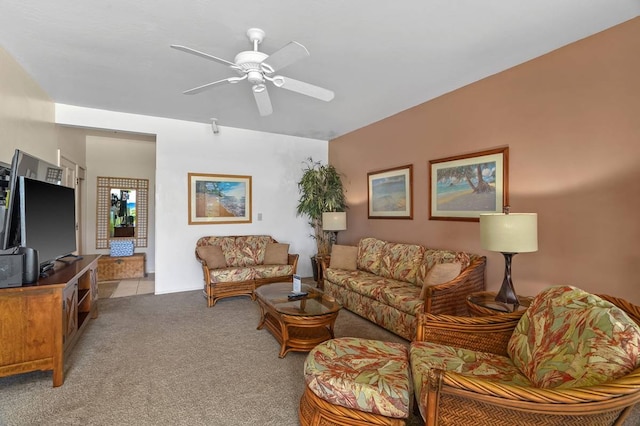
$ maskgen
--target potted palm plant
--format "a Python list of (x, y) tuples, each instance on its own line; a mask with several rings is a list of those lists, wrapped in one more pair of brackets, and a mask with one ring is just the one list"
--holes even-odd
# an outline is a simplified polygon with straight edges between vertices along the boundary
[[(324, 256), (329, 254), (331, 242), (331, 234), (322, 230), (322, 212), (343, 212), (347, 208), (345, 199), (344, 190), (340, 174), (333, 166), (323, 164), (309, 157), (304, 163), (303, 174), (298, 184), (300, 195), (297, 207), (297, 216), (303, 215), (309, 217), (309, 223), (313, 230), (312, 236), (315, 240), (317, 245), (317, 254), (312, 259), (312, 263), (317, 260), (317, 256)], [(317, 266), (314, 265), (314, 277), (317, 281)]]

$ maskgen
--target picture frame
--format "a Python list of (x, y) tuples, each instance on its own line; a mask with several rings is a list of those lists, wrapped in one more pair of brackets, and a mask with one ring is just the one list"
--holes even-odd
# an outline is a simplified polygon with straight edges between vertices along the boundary
[(188, 207), (189, 225), (210, 224), (251, 223), (252, 219), (251, 211), (252, 207), (252, 181), (251, 176), (216, 174), (188, 173)]
[(508, 146), (469, 154), (455, 156), (429, 161), (429, 220), (479, 221), (480, 214), (487, 213), (501, 213), (508, 204)]
[(368, 219), (413, 219), (413, 165), (407, 165), (368, 173)]

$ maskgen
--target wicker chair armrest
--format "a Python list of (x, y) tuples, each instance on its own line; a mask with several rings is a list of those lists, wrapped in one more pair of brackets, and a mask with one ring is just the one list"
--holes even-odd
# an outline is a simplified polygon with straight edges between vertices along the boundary
[(624, 407), (640, 402), (640, 368), (621, 378), (606, 383), (593, 386), (572, 388), (552, 389), (518, 386), (466, 376), (454, 372), (437, 369), (432, 370), (424, 380), (437, 386), (429, 386), (425, 382), (424, 391), (419, 397), (421, 405), (426, 406), (429, 399), (429, 393), (437, 392), (453, 394), (466, 399), (470, 399), (506, 408), (535, 411), (541, 413), (553, 414), (566, 413), (583, 413), (589, 410), (585, 407), (586, 403), (592, 404), (594, 410), (610, 409)]
[(323, 275), (323, 276), (327, 276), (325, 275), (326, 269), (330, 268), (331, 255), (325, 255), (323, 256), (317, 256), (317, 261), (320, 263)]
[(480, 317), (466, 317), (420, 313), (417, 319), (417, 325), (416, 340), (435, 343), (477, 351), (487, 352), (506, 356), (508, 342), (524, 311), (514, 313)]
[(293, 266), (292, 270), (293, 270), (292, 274), (296, 274), (297, 270), (297, 265), (299, 257), (299, 255), (297, 254), (293, 254), (289, 253), (288, 256), (288, 264)]
[(195, 256), (197, 261), (199, 261), (201, 263), (205, 262), (204, 261), (199, 255), (197, 250), (198, 246), (196, 246), (194, 250)]
[(640, 306), (632, 304), (624, 299), (618, 297), (607, 295), (602, 294), (598, 294), (599, 297), (610, 302), (618, 307), (624, 311), (634, 322), (640, 326)]
[(480, 256), (473, 259), (468, 267), (463, 271), (454, 279), (448, 282), (427, 287), (424, 306), (424, 312), (439, 314), (458, 315), (467, 315), (466, 300), (467, 296), (471, 293), (485, 290), (485, 277), (486, 257)]

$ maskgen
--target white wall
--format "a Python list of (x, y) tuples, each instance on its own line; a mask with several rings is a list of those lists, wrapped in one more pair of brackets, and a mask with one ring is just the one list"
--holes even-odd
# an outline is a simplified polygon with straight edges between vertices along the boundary
[[(213, 135), (209, 124), (191, 122), (56, 104), (56, 123), (60, 124), (156, 135), (156, 214), (155, 275), (156, 294), (202, 289), (202, 273), (194, 254), (196, 239), (206, 235), (233, 235), (270, 234), (278, 241), (290, 244), (290, 252), (301, 254), (298, 271), (303, 276), (312, 276), (309, 257), (315, 253), (315, 243), (310, 237), (311, 230), (305, 218), (295, 216), (298, 195), (297, 182), (302, 174), (302, 162), (308, 157), (327, 162), (328, 141), (258, 132), (221, 126), (219, 135)], [(187, 176), (188, 172), (245, 175), (252, 175), (252, 224), (188, 225), (188, 195)], [(260, 212), (263, 220), (256, 220)]]
[(129, 139), (123, 134), (119, 133), (111, 137), (92, 135), (86, 135), (86, 154), (87, 170), (86, 185), (87, 191), (85, 209), (86, 213), (83, 232), (85, 252), (109, 254), (109, 249), (96, 249), (96, 233), (97, 177), (123, 177), (149, 180), (147, 247), (137, 247), (135, 251), (141, 253), (146, 253), (146, 263), (145, 268), (148, 273), (155, 272), (155, 173), (156, 165), (155, 142), (150, 141)]
[(10, 164), (16, 147), (43, 160), (56, 164), (57, 158), (57, 145), (55, 127), (53, 123), (54, 107), (49, 97), (12, 57), (0, 46), (0, 134), (2, 138), (0, 145), (0, 161)]

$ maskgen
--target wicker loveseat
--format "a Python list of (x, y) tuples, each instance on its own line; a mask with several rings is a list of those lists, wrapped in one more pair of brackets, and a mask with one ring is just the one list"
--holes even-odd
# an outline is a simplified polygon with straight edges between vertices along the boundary
[[(469, 318), (426, 314), (420, 315), (416, 341), (411, 343), (410, 356), (415, 395), (426, 425), (554, 425), (638, 425), (637, 405), (640, 400), (640, 308), (620, 299), (593, 295), (573, 287), (559, 286), (550, 288), (537, 295), (525, 313)], [(633, 410), (633, 418), (628, 417)]]
[(292, 281), (297, 268), (298, 254), (288, 254), (289, 245), (279, 243), (270, 236), (266, 235), (249, 235), (245, 236), (206, 236), (199, 239), (196, 244), (195, 257), (201, 263), (204, 277), (204, 294), (207, 300), (207, 306), (212, 307), (219, 299), (235, 296), (248, 296), (254, 299), (253, 290), (258, 286), (269, 283)]
[(432, 249), (421, 245), (388, 242), (374, 238), (362, 238), (356, 246), (334, 245), (330, 258), (323, 258), (324, 290), (339, 301), (349, 310), (408, 340), (415, 338), (417, 313), (424, 312), (454, 315), (467, 315), (466, 298), (470, 293), (485, 290), (484, 280), (486, 260), (485, 256), (447, 250)]

